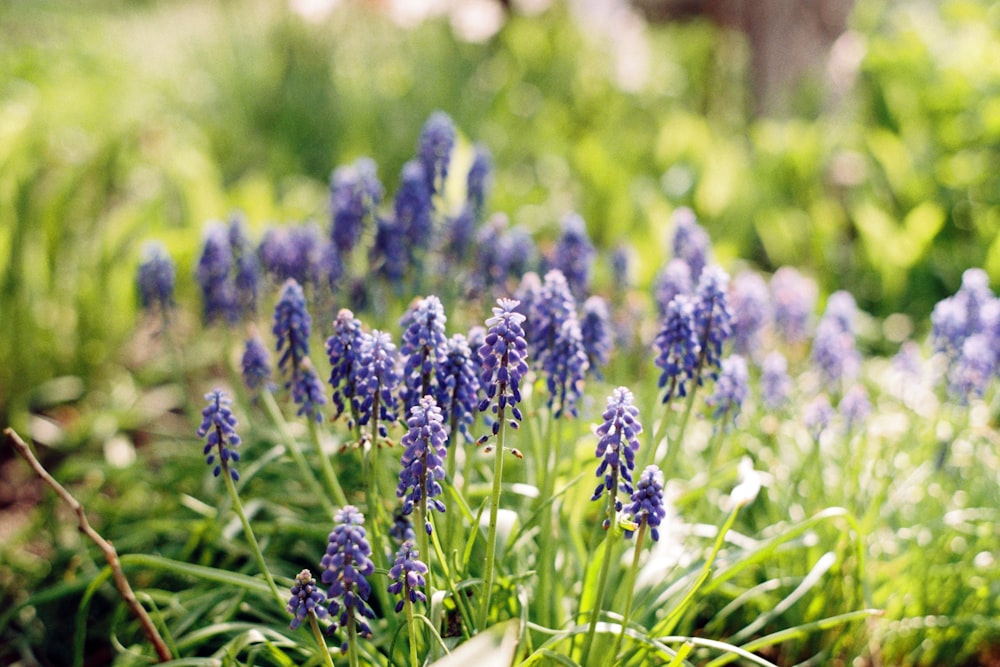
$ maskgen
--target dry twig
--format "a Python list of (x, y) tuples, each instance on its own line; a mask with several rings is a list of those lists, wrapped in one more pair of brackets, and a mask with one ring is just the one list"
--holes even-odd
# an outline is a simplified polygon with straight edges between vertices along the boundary
[(77, 516), (79, 530), (89, 538), (99, 547), (112, 571), (116, 587), (128, 607), (138, 619), (145, 635), (154, 648), (161, 662), (166, 662), (172, 659), (172, 655), (147, 612), (139, 603), (122, 569), (117, 552), (111, 543), (105, 539), (91, 527), (86, 517), (84, 507), (57, 481), (47, 471), (21, 437), (12, 428), (4, 428), (4, 434), (6, 439), (29, 464), (37, 475), (57, 493), (63, 501), (71, 507)]

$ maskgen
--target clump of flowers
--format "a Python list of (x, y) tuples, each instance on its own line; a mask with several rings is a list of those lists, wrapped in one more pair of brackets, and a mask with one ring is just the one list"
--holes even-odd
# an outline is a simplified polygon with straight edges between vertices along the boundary
[[(480, 401), (479, 412), (491, 411), (497, 418), (492, 425), (492, 436), (496, 435), (509, 407), (510, 411), (509, 426), (517, 429), (523, 416), (517, 405), (521, 400), (520, 385), (521, 378), (528, 372), (526, 359), (527, 345), (522, 327), (525, 317), (516, 311), (519, 301), (500, 298), (493, 310), (493, 316), (485, 321), (489, 330), (479, 351), (482, 362), (481, 384), (486, 388), (486, 397)], [(490, 436), (480, 437), (478, 443), (483, 444)]]
[(580, 328), (590, 370), (597, 379), (602, 379), (600, 368), (608, 363), (613, 345), (610, 312), (606, 301), (602, 297), (594, 295), (588, 298), (583, 304)]
[(689, 381), (695, 377), (701, 346), (696, 332), (694, 314), (694, 304), (691, 298), (685, 295), (677, 295), (669, 304), (663, 326), (655, 341), (658, 354), (655, 364), (662, 370), (658, 383), (661, 389), (666, 388), (662, 403), (667, 403), (675, 396), (686, 397)]
[(401, 468), (396, 495), (404, 500), (402, 511), (403, 515), (408, 515), (416, 508), (422, 508), (417, 516), (424, 520), (424, 528), (428, 535), (433, 531), (427, 510), (432, 509), (443, 513), (446, 507), (437, 497), (443, 492), (440, 482), (445, 476), (444, 466), (446, 433), (442, 421), (441, 412), (433, 397), (425, 396), (411, 410), (407, 422), (408, 430), (401, 440), (405, 448), (401, 461)]
[(677, 295), (688, 295), (692, 293), (694, 286), (691, 275), (691, 268), (683, 259), (673, 258), (667, 264), (657, 275), (654, 282), (654, 298), (661, 319), (666, 316), (671, 302)]
[(333, 333), (326, 341), (326, 349), (331, 368), (329, 383), (333, 389), (332, 398), (335, 408), (334, 419), (339, 418), (355, 395), (354, 369), (359, 360), (363, 334), (360, 321), (355, 317), (353, 312), (347, 309), (341, 309), (333, 321)]
[(786, 342), (793, 345), (804, 342), (808, 336), (809, 330), (818, 292), (817, 284), (793, 267), (782, 266), (772, 275), (769, 285), (771, 297), (773, 319), (776, 331)]
[(659, 527), (667, 512), (664, 503), (663, 475), (658, 466), (649, 464), (642, 472), (631, 496), (631, 503), (625, 511), (631, 517), (636, 529), (625, 530), (626, 537), (631, 537), (634, 532), (644, 524), (649, 527), (651, 536), (654, 541), (659, 541)]
[(588, 235), (585, 222), (578, 214), (572, 213), (565, 216), (562, 221), (562, 232), (557, 242), (553, 259), (553, 267), (563, 273), (572, 292), (576, 297), (581, 298), (589, 292), (591, 272), (596, 251)]
[[(627, 387), (618, 387), (608, 399), (606, 408), (602, 416), (604, 421), (596, 430), (598, 441), (595, 454), (600, 461), (595, 475), (603, 480), (595, 489), (592, 500), (599, 500), (606, 492), (614, 496), (614, 508), (616, 512), (621, 511), (623, 503), (616, 497), (619, 491), (629, 495), (633, 493), (632, 480), (632, 472), (635, 466), (635, 455), (639, 448), (638, 434), (642, 432), (638, 408), (634, 406), (634, 396)], [(611, 516), (604, 518), (603, 525), (605, 530), (611, 526)]]
[(424, 171), (428, 192), (439, 194), (447, 177), (450, 160), (456, 137), (456, 132), (452, 119), (445, 113), (441, 111), (436, 111), (428, 118), (423, 127), (419, 138), (418, 153), (418, 160)]
[(437, 378), (440, 368), (445, 361), (447, 350), (447, 339), (445, 331), (446, 317), (443, 306), (437, 296), (431, 295), (418, 301), (405, 317), (406, 325), (402, 338), (400, 353), (404, 363), (402, 396), (405, 408), (409, 409), (417, 405), (422, 396), (433, 395), (437, 390)]
[(443, 421), (451, 428), (450, 439), (451, 446), (459, 433), (470, 444), (474, 439), (469, 432), (478, 404), (478, 393), (480, 385), (477, 358), (474, 354), (466, 337), (461, 334), (454, 334), (447, 342), (445, 358), (440, 370), (440, 380), (437, 397), (438, 405), (441, 409)]
[(216, 463), (212, 474), (218, 478), (223, 469), (227, 470), (233, 481), (239, 481), (239, 475), (236, 469), (230, 466), (230, 461), (237, 462), (240, 457), (235, 448), (241, 444), (241, 439), (236, 431), (237, 421), (230, 408), (232, 402), (223, 391), (216, 389), (206, 394), (205, 398), (208, 404), (202, 411), (203, 420), (197, 431), (198, 438), (206, 437), (204, 452), (208, 466)]
[(399, 379), (396, 369), (396, 348), (388, 333), (375, 330), (362, 337), (358, 363), (354, 369), (353, 379), (356, 393), (353, 399), (354, 410), (358, 416), (358, 426), (365, 426), (373, 420), (378, 422), (377, 435), (382, 438), (388, 437), (386, 422), (395, 422), (397, 401), (395, 394)]
[(323, 386), (311, 361), (307, 357), (301, 361), (298, 379), (292, 386), (293, 402), (298, 406), (297, 415), (305, 417), (318, 423), (322, 423), (323, 419), (321, 408), (326, 402)]
[(749, 375), (746, 362), (742, 356), (734, 354), (724, 359), (721, 363), (721, 371), (713, 392), (706, 400), (707, 404), (713, 408), (713, 418), (718, 420), (728, 416), (734, 423), (749, 392)]
[(412, 541), (406, 540), (398, 550), (393, 566), (389, 570), (388, 577), (391, 582), (388, 588), (389, 594), (401, 596), (395, 605), (395, 610), (398, 614), (403, 608), (407, 600), (411, 603), (426, 602), (426, 596), (422, 590), (426, 585), (425, 575), (429, 572), (427, 565), (418, 558), (419, 553)]
[(543, 370), (546, 377), (546, 384), (549, 391), (548, 408), (554, 408), (553, 416), (557, 418), (567, 413), (575, 418), (577, 411), (577, 403), (584, 390), (584, 380), (589, 364), (579, 323), (573, 312), (562, 322), (557, 332), (552, 349), (546, 356)]
[(259, 337), (254, 335), (246, 340), (243, 354), (241, 360), (242, 377), (245, 385), (252, 392), (262, 389), (271, 390), (271, 377), (272, 373), (270, 356), (266, 347)]
[(309, 355), (309, 339), (311, 331), (311, 318), (307, 310), (304, 293), (298, 282), (290, 278), (284, 283), (279, 300), (275, 306), (272, 331), (277, 340), (276, 350), (280, 355), (277, 367), (290, 376), (285, 385), (286, 390), (299, 381), (301, 361)]
[(150, 242), (143, 247), (143, 258), (138, 269), (137, 281), (139, 290), (140, 303), (143, 309), (150, 310), (156, 307), (164, 317), (173, 305), (173, 297), (175, 286), (175, 264), (163, 244), (156, 242)]
[(325, 605), (326, 601), (326, 596), (317, 586), (310, 570), (304, 569), (296, 576), (294, 584), (290, 588), (291, 595), (287, 604), (287, 611), (294, 616), (289, 626), (293, 630), (297, 629), (306, 618), (311, 614), (316, 618), (321, 620), (327, 617), (328, 611)]
[(235, 288), (230, 274), (233, 260), (228, 231), (226, 227), (220, 223), (213, 223), (206, 229), (203, 246), (196, 270), (196, 279), (201, 290), (203, 303), (203, 318), (206, 325), (220, 320), (235, 322), (238, 318), (239, 311), (236, 301)]
[(327, 594), (330, 615), (336, 620), (328, 632), (339, 626), (346, 631), (347, 637), (340, 648), (346, 654), (355, 634), (365, 638), (371, 638), (372, 630), (366, 619), (374, 619), (374, 614), (368, 603), (371, 590), (366, 578), (374, 573), (374, 564), (371, 559), (372, 551), (363, 526), (365, 518), (356, 507), (347, 504), (334, 515), (335, 527), (329, 535), (328, 546), (320, 564), (322, 570), (321, 581), (328, 586)]
[(333, 171), (330, 184), (331, 238), (343, 258), (357, 245), (361, 238), (365, 221), (370, 218), (381, 201), (384, 194), (384, 189), (377, 176), (377, 167), (374, 161), (369, 158), (360, 158), (353, 164), (339, 167)]
[(729, 278), (727, 273), (719, 267), (713, 265), (703, 270), (696, 292), (697, 299), (694, 308), (695, 325), (701, 347), (698, 374), (699, 383), (706, 369), (712, 377), (717, 377), (721, 362), (723, 343), (732, 335), (732, 313), (729, 307), (727, 293)]
[(673, 215), (674, 229), (672, 240), (673, 257), (683, 260), (689, 266), (692, 280), (695, 284), (700, 280), (701, 274), (708, 261), (709, 253), (711, 249), (711, 242), (707, 232), (697, 221), (695, 214), (690, 208), (682, 207), (676, 210)]

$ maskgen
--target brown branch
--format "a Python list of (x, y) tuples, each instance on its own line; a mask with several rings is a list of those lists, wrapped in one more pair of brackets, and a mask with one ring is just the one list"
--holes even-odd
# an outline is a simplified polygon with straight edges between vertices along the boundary
[(36, 457), (29, 447), (13, 429), (5, 428), (3, 432), (6, 439), (28, 463), (39, 477), (54, 490), (65, 503), (70, 506), (77, 516), (79, 530), (89, 538), (99, 547), (111, 569), (117, 589), (128, 607), (138, 619), (146, 637), (153, 646), (161, 662), (170, 661), (173, 657), (146, 610), (140, 605), (122, 569), (117, 552), (113, 545), (92, 528), (87, 519), (84, 507), (57, 481), (52, 477)]

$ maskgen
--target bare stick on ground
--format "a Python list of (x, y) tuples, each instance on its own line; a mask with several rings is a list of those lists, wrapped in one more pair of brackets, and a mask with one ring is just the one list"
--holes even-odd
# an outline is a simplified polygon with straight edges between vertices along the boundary
[(6, 428), (3, 432), (6, 439), (29, 464), (37, 475), (57, 493), (63, 501), (71, 507), (77, 516), (79, 530), (89, 538), (99, 547), (112, 571), (116, 587), (128, 607), (138, 619), (145, 635), (154, 648), (161, 662), (166, 662), (172, 659), (172, 655), (147, 612), (139, 603), (122, 569), (117, 552), (111, 543), (105, 539), (91, 527), (86, 517), (84, 507), (57, 481), (53, 478), (35, 456), (31, 449), (17, 433), (10, 428)]

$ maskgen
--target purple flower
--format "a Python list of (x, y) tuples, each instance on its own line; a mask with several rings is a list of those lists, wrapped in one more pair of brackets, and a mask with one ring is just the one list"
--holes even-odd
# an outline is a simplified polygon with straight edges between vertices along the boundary
[(293, 616), (290, 626), (292, 630), (296, 630), (311, 612), (318, 619), (323, 619), (327, 617), (328, 611), (325, 605), (326, 601), (326, 596), (321, 590), (317, 589), (316, 582), (309, 569), (304, 569), (296, 576), (295, 581), (290, 590), (291, 595), (286, 608)]
[(272, 373), (270, 356), (263, 342), (255, 335), (246, 340), (244, 352), (241, 359), (242, 377), (247, 388), (251, 391), (256, 391), (263, 388), (269, 392), (272, 388), (271, 377)]
[(955, 361), (948, 369), (948, 385), (949, 393), (963, 404), (967, 403), (970, 397), (982, 397), (997, 371), (997, 356), (995, 339), (986, 333), (975, 333), (965, 338), (960, 352)]
[(412, 541), (405, 541), (397, 553), (395, 561), (388, 573), (388, 577), (392, 583), (388, 586), (388, 592), (393, 595), (398, 595), (402, 598), (396, 603), (395, 608), (396, 613), (401, 612), (407, 599), (414, 604), (419, 601), (426, 602), (426, 597), (421, 589), (426, 586), (425, 576), (428, 571), (428, 566), (418, 559), (419, 553)]
[(702, 226), (698, 223), (694, 213), (689, 208), (681, 207), (676, 210), (673, 215), (674, 229), (672, 240), (673, 257), (683, 260), (690, 268), (692, 281), (696, 282), (700, 279), (702, 271), (706, 265), (711, 245), (710, 238)]
[(963, 274), (961, 288), (951, 297), (944, 299), (936, 304), (931, 315), (932, 329), (931, 336), (935, 350), (946, 354), (951, 364), (961, 355), (965, 340), (971, 336), (995, 327), (995, 299), (990, 289), (988, 276), (980, 269), (968, 269)]
[(856, 314), (856, 307), (853, 297), (845, 291), (838, 291), (830, 296), (825, 312), (818, 325), (813, 343), (812, 354), (813, 360), (819, 368), (825, 382), (838, 385), (843, 382), (852, 380), (857, 377), (861, 366), (861, 356), (855, 346), (854, 321)]
[(856, 427), (863, 423), (871, 413), (872, 407), (867, 392), (863, 386), (856, 384), (851, 386), (841, 399), (838, 406), (838, 410), (846, 423), (846, 427), (848, 432), (852, 431)]
[(582, 307), (582, 319), (580, 326), (583, 341), (591, 371), (597, 379), (603, 379), (599, 368), (608, 363), (613, 343), (611, 328), (611, 319), (607, 303), (601, 296), (591, 296), (584, 303)]
[(149, 242), (143, 246), (143, 258), (138, 269), (137, 280), (141, 305), (143, 309), (149, 310), (156, 306), (164, 316), (174, 304), (173, 297), (175, 285), (175, 264), (163, 244), (156, 242)]
[(695, 377), (700, 351), (700, 345), (695, 327), (694, 304), (691, 298), (685, 295), (678, 295), (669, 304), (663, 326), (655, 341), (658, 352), (656, 363), (662, 372), (657, 385), (661, 388), (667, 388), (662, 402), (667, 403), (675, 396), (686, 397), (688, 382)]
[(573, 294), (581, 298), (588, 293), (590, 285), (590, 277), (596, 251), (588, 235), (586, 225), (582, 217), (572, 212), (562, 219), (562, 232), (557, 242), (553, 263), (553, 268), (559, 269), (564, 275)]
[(835, 413), (826, 394), (820, 394), (808, 403), (803, 410), (803, 421), (810, 434), (814, 439), (818, 440), (822, 432), (827, 428)]
[(630, 275), (631, 251), (627, 245), (623, 244), (619, 244), (613, 249), (610, 260), (615, 293), (622, 293), (631, 283)]
[[(523, 417), (517, 405), (521, 400), (520, 381), (528, 369), (526, 361), (527, 345), (522, 327), (525, 317), (516, 311), (519, 301), (501, 298), (492, 310), (493, 316), (486, 320), (488, 331), (479, 352), (481, 360), (481, 383), (486, 389), (486, 397), (479, 404), (480, 413), (490, 410), (497, 417), (492, 426), (492, 435), (498, 435), (500, 424), (505, 416), (505, 409), (510, 407), (510, 427), (517, 429)], [(479, 444), (485, 443), (489, 436), (483, 436), (477, 440)]]
[(394, 207), (396, 226), (403, 234), (410, 257), (415, 257), (417, 251), (426, 249), (430, 244), (432, 235), (433, 217), (432, 191), (425, 177), (425, 167), (418, 161), (409, 161), (403, 167), (399, 185), (394, 202)]
[[(445, 359), (440, 368), (437, 401), (442, 410), (443, 422), (451, 424), (470, 444), (473, 440), (469, 428), (473, 422), (478, 402), (479, 381), (477, 360), (472, 353), (472, 349), (463, 334), (454, 334), (447, 342)], [(457, 434), (452, 432), (449, 447)]]
[(358, 426), (364, 426), (374, 419), (378, 422), (378, 435), (383, 438), (388, 437), (386, 422), (394, 422), (396, 418), (397, 401), (394, 393), (399, 383), (399, 377), (395, 370), (396, 360), (396, 348), (388, 333), (376, 330), (362, 336), (358, 361), (353, 370), (353, 378), (355, 389), (353, 400), (353, 410), (358, 414)]
[(788, 402), (792, 387), (792, 382), (787, 371), (787, 360), (780, 352), (773, 351), (763, 359), (760, 382), (761, 396), (765, 407), (770, 410), (774, 410), (783, 406)]
[(714, 408), (713, 419), (719, 419), (725, 416), (730, 416), (734, 424), (748, 393), (749, 376), (745, 359), (739, 355), (734, 354), (722, 360), (721, 365), (721, 371), (715, 385), (712, 395), (707, 398), (705, 403)]
[(409, 260), (404, 229), (395, 219), (378, 217), (376, 221), (376, 229), (374, 241), (369, 251), (369, 260), (373, 271), (384, 278), (390, 283), (397, 286), (401, 285), (409, 264)]
[(354, 164), (339, 167), (331, 174), (330, 199), (332, 217), (330, 237), (340, 252), (342, 257), (348, 255), (361, 238), (365, 220), (371, 217), (383, 198), (384, 190), (377, 176), (377, 165), (369, 158), (359, 158)]
[[(598, 441), (595, 455), (600, 461), (595, 475), (602, 480), (595, 490), (591, 500), (599, 500), (606, 492), (615, 496), (615, 511), (621, 511), (623, 503), (616, 497), (619, 491), (629, 495), (633, 493), (631, 473), (635, 466), (635, 455), (639, 448), (638, 434), (642, 432), (638, 409), (633, 405), (634, 399), (632, 392), (627, 387), (617, 387), (608, 398), (607, 406), (602, 416), (604, 421), (596, 430)], [(611, 517), (606, 517), (602, 525), (606, 531), (611, 525)]]
[[(374, 565), (371, 559), (372, 550), (366, 538), (363, 515), (354, 506), (348, 505), (340, 509), (334, 517), (336, 525), (330, 534), (327, 549), (320, 563), (322, 570), (321, 581), (329, 586), (327, 593), (330, 615), (336, 619), (328, 632), (338, 626), (348, 629), (354, 621), (354, 631), (362, 637), (370, 638), (373, 632), (365, 619), (373, 619), (374, 615), (367, 601), (372, 590), (366, 578), (374, 573)], [(340, 648), (346, 654), (347, 646), (346, 640)]]
[(466, 204), (457, 215), (448, 218), (445, 231), (445, 241), (443, 250), (445, 257), (450, 265), (459, 265), (465, 263), (474, 237), (476, 221), (472, 208)]
[(485, 146), (477, 144), (474, 148), (473, 162), (467, 175), (467, 181), (466, 200), (473, 219), (478, 220), (482, 219), (486, 198), (492, 185), (492, 173), (493, 169), (492, 158), (489, 151)]
[(415, 533), (411, 522), (408, 515), (403, 514), (402, 507), (397, 507), (393, 513), (393, 523), (389, 530), (389, 534), (392, 539), (401, 544), (406, 541), (415, 539)]
[(547, 405), (551, 410), (554, 406), (553, 417), (558, 419), (565, 412), (574, 418), (577, 414), (577, 402), (584, 391), (584, 380), (589, 364), (579, 323), (574, 312), (567, 319), (563, 320), (557, 332), (554, 344), (549, 354), (545, 358), (543, 371), (549, 393)]
[[(425, 396), (411, 409), (407, 424), (408, 430), (401, 442), (405, 449), (401, 461), (401, 469), (396, 493), (398, 498), (404, 499), (402, 513), (407, 516), (422, 502), (428, 511), (432, 509), (443, 513), (446, 507), (437, 497), (443, 492), (440, 482), (445, 476), (444, 463), (446, 452), (445, 444), (446, 434), (440, 409), (432, 396)], [(433, 531), (428, 512), (424, 517), (425, 523), (424, 528), (429, 535)]]
[(343, 413), (348, 402), (354, 398), (356, 390), (354, 383), (353, 371), (359, 359), (363, 333), (361, 329), (361, 323), (350, 310), (341, 308), (333, 322), (333, 334), (326, 340), (326, 348), (331, 368), (329, 383), (333, 389), (332, 398), (335, 408), (334, 419), (338, 419)]
[[(642, 472), (631, 497), (631, 503), (626, 510), (636, 524), (636, 529), (644, 523), (650, 527), (651, 536), (654, 541), (658, 541), (659, 537), (658, 528), (666, 515), (666, 510), (664, 503), (663, 474), (656, 465), (649, 465)], [(626, 529), (625, 536), (630, 538), (634, 531)]]
[(294, 279), (290, 278), (285, 282), (278, 302), (275, 307), (272, 331), (277, 340), (276, 350), (280, 355), (277, 367), (284, 373), (290, 374), (284, 388), (290, 388), (298, 379), (301, 361), (309, 355), (309, 339), (311, 331), (311, 318), (307, 310), (304, 294), (300, 285)]
[(246, 231), (246, 224), (242, 216), (236, 214), (230, 219), (228, 231), (230, 247), (234, 261), (235, 271), (234, 283), (236, 301), (242, 313), (247, 316), (252, 316), (256, 314), (259, 297), (261, 274), (260, 264), (255, 248)]
[(197, 431), (198, 438), (206, 437), (206, 444), (203, 451), (208, 465), (215, 463), (216, 452), (219, 456), (219, 462), (214, 466), (213, 475), (217, 477), (223, 469), (227, 469), (233, 481), (239, 481), (238, 471), (229, 465), (230, 461), (235, 462), (239, 461), (239, 453), (233, 449), (241, 444), (241, 439), (236, 431), (237, 421), (230, 408), (231, 401), (223, 391), (217, 389), (206, 394), (205, 398), (208, 404), (202, 411), (203, 420)]
[(767, 284), (758, 273), (746, 271), (737, 275), (731, 284), (730, 293), (730, 301), (733, 312), (733, 336), (735, 351), (743, 356), (753, 356), (758, 351), (760, 335), (770, 316), (770, 295)]
[(817, 287), (814, 281), (798, 272), (795, 268), (786, 266), (780, 268), (772, 275), (769, 285), (771, 294), (774, 323), (777, 331), (788, 344), (796, 344), (804, 342), (808, 336), (810, 323), (817, 297)]
[(497, 258), (502, 278), (500, 282), (504, 283), (509, 278), (516, 279), (525, 273), (536, 261), (537, 250), (533, 239), (530, 233), (520, 226), (516, 226), (505, 231), (500, 240)]
[(340, 251), (332, 241), (327, 241), (322, 244), (316, 268), (317, 272), (317, 283), (321, 285), (324, 284), (332, 290), (336, 289), (345, 271)]
[(685, 261), (675, 258), (668, 262), (667, 266), (655, 278), (654, 298), (661, 317), (665, 316), (670, 303), (677, 295), (690, 295), (693, 291), (694, 286), (691, 275), (691, 269)]
[(319, 229), (314, 223), (300, 226), (273, 228), (267, 230), (261, 242), (260, 251), (261, 260), (268, 273), (279, 282), (292, 279), (301, 285), (316, 281), (319, 271), (321, 246)]
[(438, 390), (437, 377), (441, 366), (444, 362), (447, 348), (447, 338), (445, 332), (446, 317), (442, 304), (437, 296), (431, 295), (417, 301), (411, 309), (404, 315), (405, 329), (403, 333), (400, 353), (404, 363), (402, 397), (405, 409), (408, 410), (417, 404), (422, 396), (435, 395)]
[(697, 298), (694, 308), (695, 325), (701, 347), (700, 373), (707, 369), (712, 377), (716, 377), (721, 360), (722, 344), (732, 335), (732, 314), (728, 304), (728, 274), (718, 266), (710, 266), (703, 270), (696, 291)]
[(432, 193), (437, 193), (442, 191), (448, 172), (452, 149), (455, 143), (456, 131), (451, 118), (445, 112), (435, 111), (428, 119), (422, 129), (419, 140), (418, 153), (419, 163), (422, 167), (425, 175), (427, 190)]
[(231, 323), (237, 321), (239, 314), (234, 284), (230, 275), (233, 263), (233, 259), (227, 228), (220, 223), (211, 223), (206, 231), (203, 246), (196, 271), (196, 278), (202, 294), (203, 308), (203, 319), (207, 325), (221, 319)]
[(538, 367), (546, 368), (549, 356), (554, 353), (556, 342), (562, 323), (571, 318), (576, 319), (576, 302), (564, 275), (559, 269), (552, 269), (545, 274), (542, 287), (527, 320), (528, 332), (527, 338), (532, 346), (532, 356)]
[(320, 407), (326, 403), (323, 386), (311, 361), (304, 357), (300, 364), (299, 372), (295, 381), (292, 386), (293, 402), (298, 405), (297, 415), (322, 423), (323, 417)]

